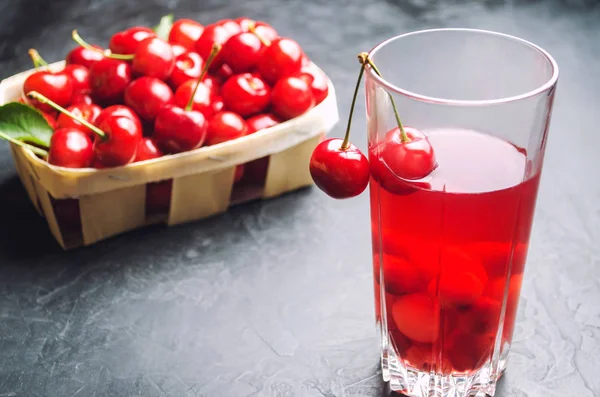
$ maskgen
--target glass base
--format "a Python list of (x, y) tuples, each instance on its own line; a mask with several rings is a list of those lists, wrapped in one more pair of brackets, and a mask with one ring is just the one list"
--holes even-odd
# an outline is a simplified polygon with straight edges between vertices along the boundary
[(474, 373), (467, 374), (445, 375), (426, 372), (408, 366), (401, 360), (397, 356), (387, 341), (387, 337), (382, 333), (381, 365), (383, 381), (388, 382), (391, 390), (402, 394), (408, 397), (479, 397), (494, 396), (497, 382), (506, 371), (509, 348), (509, 344), (505, 345), (499, 358), (499, 371), (495, 373), (490, 362), (486, 364)]

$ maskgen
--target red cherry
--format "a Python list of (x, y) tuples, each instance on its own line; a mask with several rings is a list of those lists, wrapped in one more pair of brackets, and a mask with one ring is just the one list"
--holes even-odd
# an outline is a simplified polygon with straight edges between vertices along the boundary
[(115, 34), (110, 38), (109, 47), (112, 53), (119, 54), (134, 54), (137, 50), (140, 43), (147, 38), (156, 37), (156, 35), (150, 28), (139, 26), (135, 26)]
[(249, 129), (248, 134), (254, 133), (254, 132), (274, 126), (282, 122), (277, 117), (272, 114), (258, 114), (253, 116), (246, 120)]
[(62, 72), (62, 73), (67, 75), (72, 79), (74, 93), (87, 93), (91, 92), (91, 88), (89, 76), (89, 71), (85, 66), (79, 65), (74, 64), (72, 65), (66, 65)]
[(138, 146), (136, 156), (134, 162), (144, 161), (161, 157), (163, 154), (156, 144), (153, 138), (145, 137), (140, 140)]
[(244, 32), (249, 32), (250, 30), (250, 26), (254, 26), (255, 25), (255, 21), (247, 17), (239, 17), (234, 20), (240, 27), (243, 33)]
[(435, 279), (430, 282), (428, 288), (429, 294), (434, 297), (438, 296), (441, 304), (445, 307), (450, 306), (455, 306), (459, 307), (469, 305), (476, 301), (481, 295), (485, 286), (480, 279), (472, 273), (468, 272), (442, 272), (441, 278), (439, 282)]
[[(69, 52), (66, 58), (67, 65), (74, 64), (81, 65), (89, 69), (96, 62), (104, 58), (104, 56), (101, 52), (78, 46)], [(94, 45), (95, 48), (102, 50), (102, 48)]]
[[(212, 116), (214, 112), (212, 101), (212, 92), (210, 88), (203, 83), (200, 83), (200, 85), (196, 91), (193, 101), (192, 109), (203, 113), (207, 118)], [(191, 80), (181, 85), (175, 93), (174, 102), (179, 108), (185, 108), (197, 84), (195, 80)]]
[(216, 72), (216, 75), (218, 79), (219, 79), (221, 83), (226, 81), (231, 77), (234, 75), (233, 70), (227, 65), (226, 64), (222, 64)]
[(134, 121), (127, 117), (112, 116), (104, 119), (98, 123), (98, 128), (102, 130), (106, 135), (104, 139), (96, 135), (93, 147), (96, 158), (104, 165), (109, 167), (126, 165), (134, 160), (140, 140), (142, 139), (142, 131), (139, 129)]
[[(195, 48), (196, 50), (204, 60), (208, 59), (214, 44), (219, 44), (223, 46), (229, 39), (232, 35), (232, 33), (224, 27), (213, 23), (212, 25), (206, 26), (202, 34), (195, 44)], [(222, 52), (216, 55), (211, 65), (211, 70), (214, 71), (218, 70), (223, 63)]]
[(171, 46), (165, 41), (156, 37), (150, 37), (139, 43), (132, 62), (132, 69), (136, 74), (145, 76), (154, 77), (165, 81), (170, 75), (174, 67), (175, 59)]
[(97, 126), (105, 120), (112, 117), (124, 117), (128, 118), (133, 121), (139, 131), (143, 130), (141, 121), (137, 114), (130, 108), (126, 106), (122, 105), (114, 105), (106, 108), (102, 110), (96, 119), (95, 124)]
[[(55, 130), (58, 128), (58, 124), (57, 121), (51, 114), (38, 109), (38, 110), (52, 129)], [(24, 101), (21, 103), (25, 103)]]
[(265, 40), (269, 42), (273, 42), (275, 40), (279, 38), (279, 36), (275, 29), (270, 26), (270, 25), (266, 23), (261, 21), (257, 21), (254, 30), (255, 34)]
[(185, 110), (184, 108), (176, 106), (166, 106), (157, 116), (154, 127), (154, 137), (159, 147), (164, 151), (168, 153), (177, 153), (192, 150), (200, 147), (204, 143), (207, 133), (208, 124), (205, 117), (201, 112), (194, 110)]
[(190, 80), (197, 80), (204, 66), (204, 61), (197, 52), (190, 51), (182, 54), (176, 57), (174, 67), (169, 80), (171, 86), (176, 89), (184, 83)]
[(315, 66), (311, 65), (302, 68), (300, 72), (295, 74), (294, 76), (305, 80), (310, 87), (315, 98), (316, 105), (320, 103), (328, 96), (328, 80), (324, 73)]
[[(101, 108), (96, 105), (79, 103), (81, 104), (74, 104), (67, 108), (67, 110), (76, 116), (80, 117), (92, 124), (94, 124), (98, 116), (101, 112)], [(90, 138), (94, 138), (95, 133), (88, 128), (84, 126), (79, 122), (73, 119), (66, 114), (61, 113), (57, 120), (58, 126), (61, 128), (77, 129), (87, 134)]]
[(410, 127), (403, 127), (409, 140), (402, 143), (401, 134), (397, 127), (387, 132), (380, 154), (381, 159), (394, 174), (401, 178), (409, 180), (421, 179), (430, 174), (436, 166), (436, 158), (432, 147), (426, 136), (418, 130)]
[(174, 43), (170, 43), (171, 45), (172, 51), (175, 58), (182, 54), (187, 52), (188, 50), (184, 47), (181, 45)]
[(285, 77), (278, 81), (272, 91), (272, 102), (273, 112), (280, 117), (285, 120), (291, 119), (303, 114), (315, 105), (315, 99), (309, 86), (305, 80), (295, 77)]
[(275, 83), (283, 77), (290, 76), (300, 71), (302, 64), (303, 51), (299, 44), (294, 40), (287, 38), (279, 38), (272, 41), (271, 45), (264, 50), (258, 64), (258, 69), (260, 73), (267, 82), (271, 84)]
[(257, 64), (260, 56), (263, 49), (263, 45), (259, 39), (255, 34), (247, 32), (243, 32), (231, 37), (223, 47), (222, 53), (223, 61), (236, 73), (250, 72)]
[(213, 145), (235, 139), (246, 135), (248, 131), (248, 127), (245, 121), (238, 114), (228, 111), (221, 111), (213, 116), (208, 125), (208, 129), (206, 143), (208, 145)]
[(392, 308), (392, 314), (393, 320), (399, 331), (414, 341), (424, 343), (433, 343), (438, 339), (440, 328), (440, 307), (438, 302), (427, 295), (422, 293), (415, 293), (413, 294), (403, 295), (397, 298)]
[(123, 61), (109, 58), (105, 58), (96, 62), (90, 69), (90, 80), (92, 91), (92, 97), (103, 103), (114, 103), (123, 101), (124, 91), (131, 81), (131, 66), (127, 63)]
[(219, 78), (216, 77), (211, 75), (206, 75), (201, 82), (209, 88), (212, 96), (218, 96), (220, 95), (221, 85)]
[(242, 28), (241, 27), (238, 23), (231, 19), (225, 19), (218, 21), (214, 24), (224, 27), (232, 36), (242, 32)]
[[(384, 280), (386, 293), (397, 295), (418, 292), (427, 286), (422, 278), (418, 268), (411, 263), (406, 258), (390, 255), (383, 253), (383, 257)], [(380, 284), (380, 254), (374, 254), (374, 262), (375, 280)]]
[(261, 78), (256, 77), (249, 73), (243, 73), (232, 77), (223, 85), (221, 91), (224, 105), (227, 109), (237, 113), (243, 117), (247, 117), (265, 110), (269, 106), (271, 98), (271, 89)]
[(93, 104), (93, 100), (90, 94), (82, 92), (77, 92), (73, 94), (72, 103), (73, 104)]
[(144, 120), (149, 121), (153, 121), (162, 109), (173, 101), (173, 92), (167, 84), (157, 78), (144, 76), (132, 81), (125, 91), (124, 100), (125, 98), (125, 104), (132, 108)]
[(173, 23), (168, 38), (169, 42), (179, 44), (189, 50), (193, 49), (197, 40), (200, 38), (204, 30), (204, 26), (197, 22), (189, 19), (179, 19)]
[(50, 141), (50, 146), (48, 154), (48, 163), (58, 166), (70, 168), (87, 168), (91, 166), (93, 158), (92, 141), (86, 133), (76, 128), (59, 128), (53, 134)]
[(244, 164), (240, 164), (235, 167), (234, 180), (234, 184), (237, 183), (243, 178), (244, 174), (244, 168), (245, 170)]
[(213, 114), (222, 111), (224, 108), (224, 103), (222, 97), (218, 96), (214, 96), (216, 97), (213, 97), (212, 102)]
[[(70, 106), (73, 95), (73, 83), (71, 78), (67, 75), (60, 72), (54, 73), (47, 71), (40, 71), (32, 73), (25, 81), (23, 88), (25, 95), (32, 91), (36, 91), (63, 107)], [(37, 108), (48, 112), (52, 112), (53, 108), (47, 104), (43, 104), (35, 99), (30, 99), (30, 103)]]
[(430, 183), (422, 181), (405, 181), (395, 176), (392, 172), (380, 159), (381, 147), (383, 147), (383, 141), (371, 147), (369, 151), (369, 159), (371, 167), (371, 172), (373, 177), (383, 189), (393, 194), (404, 195), (412, 193), (420, 189), (426, 190), (431, 188)]
[(358, 195), (366, 189), (370, 178), (370, 173), (368, 160), (360, 150), (350, 143), (346, 149), (342, 149), (343, 140), (338, 138), (332, 138), (319, 143), (313, 152), (310, 160), (309, 167), (311, 175), (316, 185), (327, 194), (334, 198), (340, 199), (353, 197)]

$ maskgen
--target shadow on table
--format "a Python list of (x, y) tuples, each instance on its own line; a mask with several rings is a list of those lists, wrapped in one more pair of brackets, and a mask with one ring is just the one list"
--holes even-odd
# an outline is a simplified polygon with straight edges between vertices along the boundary
[(16, 175), (0, 182), (0, 221), (2, 226), (0, 230), (0, 253), (5, 258), (25, 258), (38, 257), (45, 254), (62, 251), (52, 236), (43, 217), (38, 214), (29, 199), (18, 177)]

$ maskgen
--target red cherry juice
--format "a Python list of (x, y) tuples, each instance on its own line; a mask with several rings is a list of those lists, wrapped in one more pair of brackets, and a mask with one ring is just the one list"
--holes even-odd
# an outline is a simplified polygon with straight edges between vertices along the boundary
[(434, 371), (445, 374), (472, 373), (490, 360), (498, 336), (502, 347), (511, 342), (539, 181), (539, 174), (525, 175), (527, 160), (524, 150), (497, 138), (467, 130), (436, 130), (427, 133), (436, 154), (438, 167), (426, 178), (411, 186), (396, 177), (378, 158), (376, 145), (370, 148), (372, 175), (370, 187), (376, 309), (378, 322), (385, 327), (395, 354), (404, 366), (423, 371)]

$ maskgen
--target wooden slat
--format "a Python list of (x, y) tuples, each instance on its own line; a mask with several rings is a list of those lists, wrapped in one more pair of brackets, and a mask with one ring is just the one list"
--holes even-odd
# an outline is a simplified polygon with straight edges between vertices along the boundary
[(135, 186), (87, 196), (80, 197), (80, 207), (84, 245), (89, 245), (106, 238), (143, 226), (145, 223), (145, 185)]
[(52, 234), (63, 249), (66, 249), (65, 243), (56, 218), (49, 194), (43, 187), (42, 185), (35, 181), (30, 178), (35, 187), (37, 194), (37, 198), (39, 198), (39, 202), (42, 207), (43, 214), (45, 218), (49, 228)]
[(193, 221), (226, 211), (228, 207), (233, 183), (235, 168), (233, 167), (218, 172), (210, 173), (204, 173), (177, 178), (173, 179), (173, 189), (168, 224), (171, 225)]
[(302, 187), (311, 185), (313, 182), (309, 170), (309, 164), (310, 158), (314, 149), (321, 139), (321, 136), (317, 136), (298, 145), (276, 154), (271, 155), (266, 180), (263, 198), (271, 198)]

